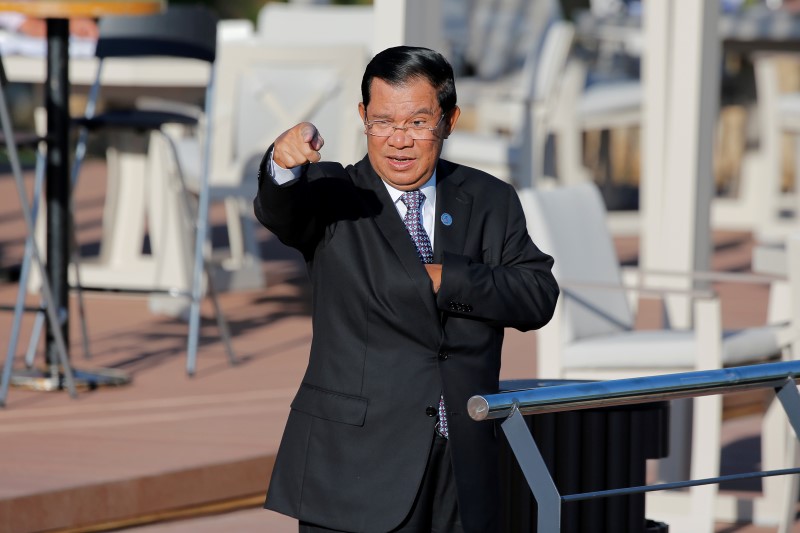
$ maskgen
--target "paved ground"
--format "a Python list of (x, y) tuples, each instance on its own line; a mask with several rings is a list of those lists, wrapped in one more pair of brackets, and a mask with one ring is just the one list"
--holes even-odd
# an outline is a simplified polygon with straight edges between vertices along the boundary
[[(72, 321), (72, 363), (80, 368), (107, 367), (123, 370), (133, 377), (131, 386), (82, 392), (75, 401), (62, 394), (11, 389), (6, 409), (0, 412), (0, 533), (17, 533), (99, 523), (114, 527), (131, 526), (130, 518), (143, 517), (161, 522), (132, 529), (150, 532), (296, 531), (295, 521), (255, 508), (264, 492), (290, 400), (304, 369), (310, 337), (309, 293), (298, 257), (261, 231), (267, 288), (222, 294), (221, 302), (234, 334), (234, 347), (241, 364), (228, 366), (214, 326), (210, 306), (206, 306), (197, 376), (189, 379), (184, 372), (186, 323), (148, 312), (146, 296), (103, 292), (87, 293), (86, 304), (93, 360), (82, 359), (77, 319)], [(753, 399), (738, 404), (728, 402), (730, 418), (725, 425), (726, 442), (723, 469), (758, 465), (759, 412), (753, 413)], [(99, 239), (105, 182), (103, 165), (90, 164), (76, 194), (78, 240), (89, 251)], [(12, 180), (0, 174), (0, 270), (7, 270), (20, 261), (24, 234)], [(720, 285), (725, 325), (733, 327), (760, 323), (766, 314), (766, 289)], [(532, 378), (535, 367), (535, 334), (508, 332), (502, 378)], [(714, 268), (745, 272), (749, 267), (750, 239), (746, 234), (718, 234)], [(623, 262), (636, 261), (636, 239), (619, 239), (618, 246)], [(775, 529), (719, 524), (718, 532), (762, 533)], [(0, 303), (13, 303), (18, 285), (0, 281)], [(657, 308), (646, 302), (639, 325), (646, 326), (658, 323)], [(10, 313), (0, 313), (0, 339), (6, 340), (11, 322)], [(33, 319), (27, 316), (21, 330), (26, 339)], [(212, 511), (221, 514), (199, 517), (190, 515)], [(29, 295), (32, 306), (38, 298)]]

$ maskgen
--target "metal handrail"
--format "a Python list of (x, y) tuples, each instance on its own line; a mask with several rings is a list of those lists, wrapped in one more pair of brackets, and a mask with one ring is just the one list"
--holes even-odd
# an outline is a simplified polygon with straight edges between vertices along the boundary
[(800, 378), (800, 360), (709, 370), (594, 382), (583, 382), (546, 386), (471, 397), (467, 406), (470, 417), (477, 421), (506, 418), (501, 425), (513, 453), (538, 505), (537, 530), (541, 533), (558, 533), (561, 525), (561, 503), (566, 502), (718, 483), (732, 479), (757, 478), (800, 473), (800, 467), (662, 484), (612, 489), (566, 495), (561, 495), (522, 415), (546, 413), (644, 403), (764, 388), (774, 388), (796, 436), (800, 436), (800, 395), (796, 383)]
[(477, 395), (470, 398), (467, 407), (470, 417), (477, 421), (504, 418), (510, 415), (515, 406), (523, 415), (642, 403), (727, 393), (762, 388), (781, 387), (786, 379), (800, 380), (800, 361), (789, 361), (702, 371), (698, 371), (603, 381), (575, 383), (514, 391), (509, 391), (488, 395)]

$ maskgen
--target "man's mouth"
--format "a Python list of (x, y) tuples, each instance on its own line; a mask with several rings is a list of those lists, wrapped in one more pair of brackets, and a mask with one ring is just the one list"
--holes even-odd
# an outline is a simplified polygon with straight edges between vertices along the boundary
[(415, 159), (411, 157), (401, 156), (387, 156), (388, 161), (392, 167), (398, 170), (402, 170), (411, 167)]

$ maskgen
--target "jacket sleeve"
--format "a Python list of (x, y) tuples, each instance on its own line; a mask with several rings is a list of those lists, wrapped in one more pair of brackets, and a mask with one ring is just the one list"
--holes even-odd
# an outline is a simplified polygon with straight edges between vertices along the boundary
[(442, 278), (437, 298), (437, 306), (443, 312), (465, 318), (471, 318), (490, 322), (499, 327), (512, 327), (524, 331), (538, 328), (546, 324), (553, 315), (559, 290), (556, 280), (552, 274), (553, 258), (539, 250), (529, 236), (521, 204), (514, 189), (509, 186), (506, 190), (507, 201), (492, 208), (505, 214), (505, 226), (500, 258), (497, 265), (484, 264), (462, 255), (445, 252), (443, 256)]
[(258, 189), (254, 202), (254, 212), (257, 219), (286, 245), (296, 248), (307, 255), (318, 238), (320, 230), (314, 198), (307, 178), (307, 164), (298, 179), (284, 185), (276, 185), (270, 170), (269, 157), (273, 148), (271, 145), (262, 159), (258, 169)]

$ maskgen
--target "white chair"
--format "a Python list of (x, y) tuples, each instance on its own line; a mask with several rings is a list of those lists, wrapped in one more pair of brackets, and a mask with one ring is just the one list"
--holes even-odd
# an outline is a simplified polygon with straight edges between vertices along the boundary
[(311, 46), (360, 45), (366, 48), (370, 55), (375, 53), (373, 40), (374, 12), (373, 6), (349, 5), (323, 5), (268, 2), (259, 10), (256, 25), (256, 34), (263, 43), (274, 46), (283, 46), (292, 45)]
[[(445, 157), (467, 157), (463, 161), (494, 174), (505, 180), (524, 176), (528, 170), (525, 161), (529, 156), (525, 136), (530, 128), (528, 106), (531, 101), (542, 101), (541, 110), (533, 122), (533, 160), (534, 182), (544, 176), (545, 144), (548, 136), (555, 136), (555, 174), (561, 184), (590, 181), (590, 174), (583, 164), (583, 132), (591, 130), (607, 130), (641, 125), (642, 86), (638, 80), (610, 80), (586, 85), (588, 65), (585, 60), (570, 53), (572, 41), (566, 46), (553, 44), (553, 27), (564, 26), (559, 6), (552, 2), (531, 3), (524, 9), (514, 0), (481, 3), (473, 8), (470, 44), (466, 56), (482, 79), (479, 84), (473, 84), (470, 79), (458, 80), (460, 101), (476, 104), (476, 135), (456, 132), (449, 147), (445, 145)], [(522, 71), (512, 76), (496, 77), (513, 66), (512, 58), (518, 56), (520, 42), (507, 42), (522, 23), (518, 20), (509, 20), (506, 11), (516, 6), (518, 18), (536, 5), (536, 22), (526, 34), (525, 45), (528, 52)], [(605, 2), (604, 9), (620, 7), (612, 2)], [(503, 61), (497, 61), (496, 56), (504, 53)], [(492, 11), (505, 10), (499, 15)]]
[[(57, 309), (40, 250), (34, 237), (36, 212), (44, 176), (44, 159), (39, 149), (44, 140), (38, 136), (14, 131), (6, 98), (7, 80), (1, 56), (0, 57), (0, 146), (5, 147), (18, 194), (26, 230), (25, 250), (16, 301), (13, 307), (0, 306), (4, 310), (14, 310), (13, 324), (8, 336), (8, 348), (0, 377), (0, 407), (4, 407), (14, 367), (14, 362), (22, 315), (26, 310), (25, 305), (26, 278), (31, 267), (36, 268), (41, 278), (41, 306), (35, 309), (38, 326), (42, 326), (46, 315), (50, 324), (56, 324), (51, 329), (55, 344), (57, 357), (50, 363), (52, 373), (49, 379), (59, 386), (58, 366), (62, 366), (66, 384), (71, 396), (75, 397), (76, 391), (66, 343), (60, 327), (59, 314), (61, 310)], [(32, 207), (29, 202), (18, 151), (19, 145), (37, 150), (37, 162)], [(82, 334), (86, 344), (86, 332), (84, 326)], [(32, 338), (31, 349), (35, 349), (35, 342)], [(81, 324), (85, 326), (82, 315)]]
[[(759, 175), (748, 175), (744, 179), (757, 180), (755, 186), (749, 189), (757, 196), (754, 229), (759, 240), (771, 244), (781, 243), (789, 233), (796, 231), (800, 224), (800, 156), (800, 92), (781, 92), (779, 85), (779, 69), (782, 62), (795, 65), (798, 58), (786, 54), (763, 53), (754, 55), (754, 67), (758, 92), (759, 144), (761, 163)], [(788, 134), (794, 141), (795, 170), (793, 191), (782, 192), (782, 183), (784, 152), (784, 138)]]
[(505, 116), (518, 114), (520, 120), (515, 123), (510, 137), (489, 133), (458, 131), (452, 133), (443, 148), (443, 157), (484, 170), (506, 181), (512, 182), (522, 188), (541, 181), (544, 177), (544, 159), (546, 138), (561, 76), (572, 44), (574, 29), (570, 23), (558, 20), (547, 27), (541, 47), (532, 48), (516, 86), (512, 92), (504, 97), (497, 95), (492, 106), (483, 108), (482, 117), (493, 117), (502, 121)]
[(587, 68), (586, 62), (578, 58), (572, 58), (565, 69), (551, 126), (551, 131), (557, 139), (557, 172), (560, 184), (577, 183), (590, 180), (588, 172), (583, 165), (583, 133), (592, 130), (606, 130), (641, 126), (642, 88), (639, 80), (624, 80), (601, 82), (585, 87)]
[[(348, 164), (361, 159), (366, 151), (366, 142), (356, 104), (360, 99), (360, 81), (367, 59), (366, 48), (354, 45), (320, 46), (268, 46), (258, 39), (219, 43), (215, 75), (217, 82), (210, 113), (204, 128), (188, 137), (180, 128), (170, 132), (168, 150), (176, 152), (177, 167), (188, 190), (201, 191), (201, 156), (206, 136), (210, 136), (208, 187), (209, 202), (225, 202), (230, 252), (215, 275), (232, 276), (248, 272), (261, 276), (261, 261), (252, 212), (252, 203), (257, 187), (257, 166), (267, 147), (284, 131), (299, 122), (310, 121), (318, 126), (325, 140), (322, 157)], [(201, 291), (199, 271), (203, 265), (195, 258), (193, 292)], [(190, 310), (190, 325), (200, 303), (196, 298)], [(191, 349), (189, 366), (191, 374), (194, 363)], [(204, 225), (209, 221), (202, 216), (197, 224)], [(229, 288), (237, 284), (227, 280)]]
[[(625, 288), (612, 239), (606, 225), (605, 207), (596, 186), (587, 183), (548, 190), (528, 189), (520, 193), (532, 237), (543, 250), (553, 255), (555, 260), (554, 273), (562, 288), (554, 319), (537, 333), (538, 378), (607, 379), (720, 368), (757, 362), (780, 355), (798, 342), (797, 326), (782, 324), (729, 331), (722, 330), (719, 300), (709, 291), (688, 291), (695, 300), (695, 330), (638, 330), (625, 291), (633, 290), (642, 295), (660, 296), (673, 291), (648, 288), (643, 284)], [(694, 479), (716, 477), (719, 471), (721, 415), (721, 396), (710, 396), (694, 400), (694, 415), (689, 429), (686, 416), (673, 416), (670, 442), (672, 475), (685, 480), (687, 475)], [(655, 504), (656, 511), (647, 513), (650, 518), (662, 518), (673, 525), (673, 521), (689, 518), (696, 532), (713, 531), (717, 486), (690, 488), (691, 501), (687, 503), (681, 494), (659, 492), (648, 496), (648, 505)], [(762, 278), (723, 274), (726, 281), (766, 281)], [(668, 518), (657, 514), (659, 506), (674, 503)], [(694, 274), (698, 278), (710, 280), (713, 275)], [(674, 413), (687, 406), (673, 405)], [(781, 432), (780, 427), (771, 427), (772, 434)], [(800, 261), (793, 270), (800, 273)]]
[[(101, 20), (96, 54), (99, 59), (96, 78), (83, 117), (75, 120), (80, 132), (73, 171), (73, 179), (77, 179), (86, 151), (86, 141), (90, 131), (111, 131), (118, 135), (117, 153), (144, 151), (149, 133), (150, 139), (168, 139), (167, 133), (170, 128), (196, 126), (202, 118), (201, 113), (189, 106), (178, 108), (157, 107), (108, 110), (96, 114), (96, 103), (101, 89), (103, 68), (106, 64), (120, 58), (174, 58), (207, 64), (211, 69), (204, 102), (207, 108), (214, 92), (213, 64), (217, 53), (217, 18), (210, 10), (195, 6), (177, 6), (160, 13), (126, 20), (122, 17), (106, 17)], [(203, 294), (196, 282), (210, 267), (202, 254), (197, 254), (198, 269), (190, 270), (196, 264), (189, 260), (192, 238), (199, 250), (206, 243), (208, 203), (207, 175), (209, 146), (205, 145), (198, 155), (200, 183), (197, 205), (191, 203), (182, 181), (158, 179), (158, 165), (128, 179), (140, 181), (133, 203), (140, 207), (146, 189), (154, 197), (148, 207), (153, 215), (150, 238), (155, 250), (178, 249), (175, 260), (178, 265), (164, 264), (164, 254), (160, 252), (153, 282), (162, 277), (164, 269), (171, 269), (175, 283), (168, 286), (168, 296), (190, 296), (192, 307), (198, 311), (191, 319), (187, 344), (188, 360), (195, 361), (199, 332), (199, 305)], [(130, 238), (116, 246), (126, 246), (135, 260), (139, 254), (144, 228), (141, 211), (129, 219), (123, 218), (116, 222), (129, 227), (127, 234)], [(236, 362), (226, 321), (221, 311), (210, 277), (207, 292), (214, 306), (220, 335), (231, 364)], [(113, 189), (107, 196), (107, 204), (111, 202), (111, 212), (127, 214), (126, 203), (129, 199)], [(188, 231), (181, 233), (181, 216)], [(186, 365), (189, 374), (194, 374), (194, 367)], [(144, 188), (145, 178), (149, 179), (150, 187)], [(164, 223), (165, 217), (171, 217), (171, 224)], [(158, 205), (169, 200), (170, 206)], [(193, 275), (189, 284), (187, 273)]]
[(485, 85), (497, 80), (501, 81), (511, 73), (520, 70), (528, 60), (532, 50), (539, 48), (548, 26), (555, 20), (562, 19), (562, 9), (556, 0), (540, 0), (533, 2), (526, 0), (481, 0), (469, 3), (467, 7), (467, 35), (463, 37), (464, 61), (475, 73), (475, 78)]
[(233, 41), (253, 38), (255, 31), (254, 23), (248, 19), (223, 19), (218, 21), (217, 26), (217, 39), (218, 43), (226, 41)]
[[(216, 273), (229, 279), (220, 280), (224, 286), (234, 289), (261, 285), (260, 253), (252, 225), (252, 201), (256, 188), (256, 166), (266, 148), (284, 130), (301, 121), (310, 121), (317, 124), (326, 140), (324, 158), (350, 163), (360, 159), (365, 152), (364, 138), (355, 105), (359, 98), (360, 71), (366, 63), (366, 50), (357, 46), (311, 47), (266, 46), (259, 40), (219, 42), (217, 65), (217, 82), (211, 116), (210, 201), (224, 201), (226, 206), (229, 256), (221, 261), (224, 271)], [(198, 191), (202, 134), (188, 136), (176, 131), (171, 135), (186, 184), (192, 190)]]

